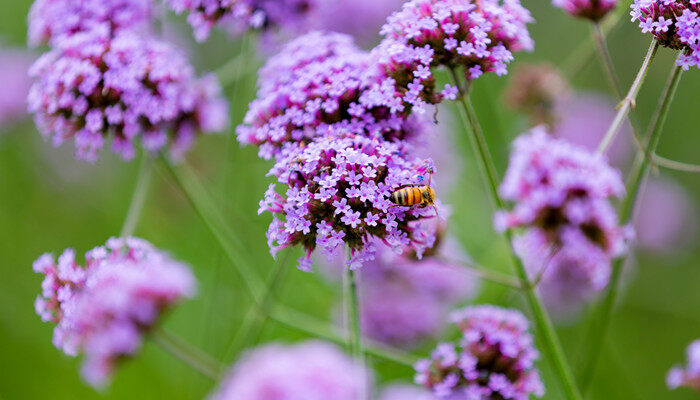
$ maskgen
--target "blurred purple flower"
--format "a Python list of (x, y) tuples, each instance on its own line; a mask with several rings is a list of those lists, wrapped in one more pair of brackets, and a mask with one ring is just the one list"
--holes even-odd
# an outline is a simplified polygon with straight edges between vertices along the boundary
[(63, 40), (77, 33), (94, 30), (103, 31), (109, 31), (112, 36), (124, 30), (147, 30), (153, 13), (153, 6), (151, 0), (35, 0), (30, 10), (28, 20), (28, 43), (35, 46), (43, 44), (57, 45)]
[(328, 0), (165, 0), (166, 4), (178, 14), (188, 12), (187, 22), (193, 27), (195, 37), (199, 42), (207, 39), (213, 26), (220, 25), (235, 35), (250, 29), (265, 32), (280, 30), (295, 32), (303, 31), (310, 22), (310, 18), (318, 4)]
[(402, 139), (412, 134), (411, 129), (420, 129), (420, 124), (412, 124), (408, 128), (404, 123), (405, 117), (394, 114), (381, 105), (377, 106), (387, 94), (378, 89), (369, 90), (378, 80), (379, 71), (370, 55), (355, 46), (352, 37), (343, 34), (315, 31), (300, 37), (286, 45), (281, 52), (271, 58), (261, 70), (257, 98), (251, 103), (243, 124), (236, 129), (240, 143), (260, 145), (260, 156), (267, 159), (280, 154), (286, 147), (297, 147), (300, 142), (307, 142), (317, 137), (329, 134), (346, 133), (386, 139)]
[(587, 18), (593, 21), (598, 21), (601, 19), (617, 5), (617, 0), (552, 0), (552, 4), (563, 9), (570, 14), (577, 17)]
[[(555, 111), (559, 118), (552, 131), (553, 136), (561, 138), (590, 150), (595, 151), (615, 116), (615, 101), (609, 97), (594, 93), (579, 92), (557, 104)], [(634, 141), (632, 128), (628, 121), (622, 125), (621, 130), (606, 153), (612, 164), (619, 166), (623, 165), (630, 155), (633, 149), (630, 144), (632, 139)]]
[(164, 311), (194, 293), (195, 281), (188, 268), (177, 262), (142, 239), (132, 238), (111, 238), (104, 246), (96, 248), (86, 253), (86, 267), (78, 266), (73, 250), (67, 249), (55, 262), (52, 255), (46, 253), (34, 262), (33, 271), (46, 275), (42, 284), (42, 294), (37, 297), (35, 304), (36, 311), (43, 321), (56, 323), (53, 339), (54, 344), (68, 355), (75, 356), (82, 352), (85, 356), (81, 375), (93, 386), (102, 386), (107, 382), (117, 364), (127, 357), (134, 356), (141, 345), (144, 335), (156, 324)]
[(405, 129), (411, 134), (407, 135), (415, 145), (415, 156), (422, 158), (432, 158), (437, 172), (433, 175), (431, 185), (440, 193), (447, 193), (458, 186), (458, 179), (464, 167), (463, 159), (459, 154), (459, 150), (455, 141), (458, 127), (449, 109), (445, 108), (440, 110), (438, 123), (434, 122), (431, 114), (420, 116), (411, 116), (404, 125)]
[(448, 398), (452, 400), (485, 399), (509, 399), (526, 400), (532, 395), (539, 397), (544, 396), (544, 387), (534, 363), (539, 355), (534, 346), (533, 339), (528, 330), (528, 322), (520, 312), (487, 305), (464, 308), (453, 313), (453, 320), (462, 332), (462, 337), (458, 344), (446, 343), (438, 345), (429, 359), (420, 360), (415, 366), (416, 371), (415, 382), (430, 389), (439, 398)]
[[(608, 166), (603, 157), (571, 144), (564, 140), (550, 137), (541, 126), (515, 140), (507, 172), (499, 191), (503, 198), (515, 202), (512, 211), (496, 213), (495, 226), (499, 231), (511, 228), (526, 228), (525, 233), (518, 237), (519, 245), (516, 249), (530, 271), (536, 274), (544, 270), (542, 288), (554, 302), (563, 302), (562, 296), (571, 296), (570, 300), (575, 304), (606, 285), (611, 259), (626, 252), (626, 242), (631, 236), (631, 228), (619, 226), (616, 213), (609, 201), (611, 197), (622, 197), (625, 188), (620, 172)], [(573, 291), (565, 289), (571, 285), (578, 286), (579, 290)]]
[(392, 207), (389, 197), (394, 190), (402, 185), (415, 185), (432, 165), (429, 160), (409, 159), (410, 150), (404, 142), (391, 143), (352, 135), (327, 135), (316, 139), (305, 146), (288, 147), (268, 174), (277, 177), (278, 182), (288, 187), (285, 196), (278, 194), (273, 183), (261, 202), (259, 213), (269, 211), (275, 215), (268, 231), (268, 241), (273, 255), (281, 248), (301, 244), (308, 254), (299, 261), (299, 269), (310, 271), (312, 251), (319, 246), (323, 253), (330, 256), (338, 249), (347, 245), (351, 253), (348, 265), (355, 269), (374, 257), (373, 239), (378, 239), (400, 252), (405, 246), (414, 249), (420, 256), (426, 248), (432, 247), (435, 239), (434, 234), (421, 220), (435, 215), (431, 208)]
[(401, 6), (404, 0), (332, 0), (321, 2), (313, 20), (316, 29), (345, 33), (353, 36), (357, 43), (368, 46), (375, 44), (379, 38), (379, 31), (389, 15)]
[(638, 21), (643, 33), (651, 32), (662, 46), (683, 51), (675, 62), (686, 70), (693, 66), (700, 67), (700, 2), (693, 0), (635, 0), (631, 7), (632, 21)]
[(637, 243), (642, 247), (648, 250), (664, 253), (669, 253), (680, 248), (684, 244), (690, 242), (695, 235), (696, 211), (687, 194), (681, 186), (669, 179), (650, 178), (647, 182), (645, 187), (640, 195), (639, 208), (635, 214), (634, 223), (637, 235)]
[(684, 370), (681, 366), (674, 366), (668, 373), (666, 380), (667, 386), (671, 389), (675, 389), (682, 386), (694, 389), (700, 392), (700, 339), (691, 343), (687, 349), (686, 353), (687, 359), (687, 365)]
[(28, 53), (23, 51), (6, 49), (0, 49), (0, 77), (2, 77), (2, 96), (0, 96), (0, 129), (6, 125), (26, 114), (26, 99), (31, 83), (27, 73), (34, 57)]
[(385, 388), (381, 393), (380, 400), (437, 400), (433, 394), (419, 387), (408, 385), (392, 385)]
[(387, 75), (382, 86), (395, 86), (396, 94), (388, 99), (387, 106), (400, 111), (406, 106), (419, 112), (424, 111), (426, 104), (437, 104), (447, 95), (453, 98), (453, 93), (437, 90), (431, 68), (441, 66), (452, 68), (462, 68), (466, 80), (472, 80), (487, 72), (494, 72), (499, 75), (507, 74), (507, 63), (513, 60), (512, 52), (533, 49), (534, 43), (528, 33), (526, 24), (533, 21), (529, 11), (522, 7), (518, 0), (501, 1), (497, 0), (410, 0), (402, 8), (389, 17), (381, 32), (385, 39), (374, 51)]
[(211, 395), (211, 400), (324, 400), (328, 399), (339, 400), (355, 400), (361, 397), (369, 384), (369, 373), (334, 346), (324, 342), (312, 341), (295, 345), (269, 344), (254, 350), (243, 356), (236, 364), (215, 394)]
[(74, 139), (77, 159), (95, 162), (106, 140), (112, 139), (112, 150), (126, 160), (134, 156), (137, 137), (145, 149), (154, 153), (167, 147), (174, 156), (181, 156), (190, 146), (197, 133), (219, 131), (226, 126), (228, 113), (226, 102), (221, 98), (219, 84), (213, 76), (196, 79), (192, 68), (182, 54), (168, 44), (147, 36), (125, 33), (112, 38), (105, 32), (90, 31), (76, 34), (62, 41), (61, 45), (40, 57), (31, 68), (30, 74), (34, 81), (28, 99), (30, 111), (35, 114), (35, 122), (44, 136), (51, 139), (56, 147), (68, 139)]

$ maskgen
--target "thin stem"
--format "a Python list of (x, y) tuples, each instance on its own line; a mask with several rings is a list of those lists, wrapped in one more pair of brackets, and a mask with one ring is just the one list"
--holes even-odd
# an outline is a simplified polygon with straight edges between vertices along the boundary
[(489, 269), (468, 261), (462, 261), (439, 256), (435, 258), (447, 264), (462, 266), (470, 270), (473, 274), (482, 279), (508, 287), (513, 289), (522, 290), (523, 288), (520, 283), (519, 280), (507, 274), (504, 274), (494, 270)]
[(597, 152), (601, 154), (605, 152), (612, 142), (619, 131), (623, 123), (627, 117), (630, 111), (635, 105), (636, 99), (658, 49), (659, 44), (654, 38), (650, 45), (647, 53), (635, 79), (627, 94), (618, 107), (618, 111), (604, 138), (600, 143)]
[(362, 348), (360, 330), (359, 303), (357, 285), (357, 279), (355, 271), (348, 267), (344, 269), (345, 274), (344, 278), (344, 282), (346, 285), (346, 293), (348, 304), (347, 309), (349, 333), (348, 338), (348, 345), (351, 352), (358, 362), (362, 362)]
[(623, 95), (621, 85), (617, 77), (612, 59), (604, 36), (599, 23), (597, 22), (592, 22), (591, 25), (592, 32), (598, 51), (600, 57), (604, 67), (604, 71), (609, 84), (614, 93), (616, 99), (621, 100)]
[[(682, 68), (675, 66), (672, 71), (658, 107), (658, 117), (652, 127), (652, 132), (643, 157), (638, 157), (632, 170), (628, 184), (627, 195), (620, 207), (620, 219), (624, 225), (630, 223), (637, 203), (641, 187), (648, 174), (651, 165), (652, 157), (657, 148), (662, 130), (669, 111), (682, 74)], [(597, 323), (592, 324), (587, 341), (589, 345), (584, 347), (588, 358), (583, 364), (581, 386), (584, 393), (588, 388), (593, 377), (602, 348), (604, 344), (607, 332), (611, 323), (612, 310), (619, 293), (620, 279), (627, 256), (623, 256), (616, 259), (613, 263), (612, 275), (600, 311), (600, 316)]]
[(144, 152), (142, 156), (136, 183), (124, 223), (121, 230), (120, 236), (124, 237), (133, 235), (138, 223), (146, 198), (152, 174), (153, 166), (153, 161), (151, 157)]
[(150, 339), (171, 355), (188, 365), (201, 374), (215, 381), (219, 379), (223, 368), (217, 361), (207, 354), (194, 347), (182, 339), (171, 334), (161, 329), (156, 329), (150, 333)]
[[(508, 243), (513, 264), (524, 291), (546, 352), (563, 386), (566, 398), (570, 400), (581, 400), (573, 375), (566, 361), (565, 355), (551, 321), (541, 301), (538, 297), (528, 277), (525, 269), (521, 261), (517, 256), (513, 247), (511, 230), (506, 230), (505, 236)], [(499, 210), (505, 206), (497, 190), (497, 185), (499, 180), (482, 131), (477, 119), (476, 114), (468, 99), (462, 94), (459, 99), (461, 105), (460, 114), (465, 124), (471, 128), (469, 136), (473, 147), (477, 152), (480, 168), (484, 175), (493, 202)], [(451, 70), (456, 86), (460, 87), (460, 80), (455, 71)]]
[(248, 72), (247, 69), (248, 64), (254, 56), (249, 54), (250, 40), (251, 42), (250, 34), (246, 34), (242, 37), (239, 54), (229, 60), (214, 71), (217, 76), (222, 87), (233, 86), (234, 92), (241, 77)]

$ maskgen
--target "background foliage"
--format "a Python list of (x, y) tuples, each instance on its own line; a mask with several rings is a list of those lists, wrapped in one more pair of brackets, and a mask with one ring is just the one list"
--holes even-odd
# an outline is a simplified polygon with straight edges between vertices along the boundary
[[(111, 387), (101, 394), (82, 383), (77, 372), (79, 362), (62, 354), (51, 343), (52, 325), (42, 323), (33, 310), (33, 303), (42, 277), (32, 272), (31, 263), (40, 253), (73, 247), (80, 253), (100, 244), (119, 231), (128, 206), (139, 162), (123, 163), (107, 151), (95, 167), (73, 160), (71, 144), (56, 150), (42, 140), (31, 121), (26, 120), (0, 131), (0, 399), (152, 398), (203, 399), (214, 385), (152, 344), (146, 344), (143, 354), (120, 368)], [(695, 394), (683, 389), (669, 393), (664, 384), (665, 373), (672, 364), (682, 361), (685, 346), (700, 335), (700, 247), (696, 239), (669, 255), (659, 256), (637, 251), (634, 267), (628, 269), (625, 292), (614, 317), (607, 348), (596, 376), (591, 397), (605, 399), (692, 399)], [(163, 168), (157, 169), (137, 234), (190, 264), (200, 283), (199, 296), (175, 310), (166, 320), (166, 327), (228, 364), (237, 356), (225, 353), (250, 302), (230, 265)], [(270, 216), (257, 216), (258, 202), (266, 188), (268, 163), (257, 158), (255, 148), (240, 148), (231, 134), (201, 138), (189, 158), (254, 256), (260, 273), (267, 275), (276, 264), (269, 256), (264, 234)], [(454, 206), (452, 229), (476, 261), (509, 272), (505, 243), (491, 229), (491, 210), (463, 131), (455, 129), (456, 148), (466, 161), (455, 191), (441, 194), (442, 200)], [(516, 62), (545, 60), (561, 66), (580, 42), (591, 40), (587, 23), (572, 19), (542, 0), (523, 1), (538, 21), (530, 29), (537, 46), (533, 54), (518, 54)], [(697, 163), (700, 144), (698, 103), (700, 72), (692, 70), (684, 76), (663, 135), (658, 153), (667, 157)], [(500, 105), (505, 78), (489, 76), (477, 81), (473, 98), (501, 173), (505, 168), (509, 141), (525, 128), (525, 121)], [(341, 289), (324, 282), (320, 274), (307, 275), (291, 267), (298, 254), (282, 252), (278, 262), (291, 261), (277, 296), (283, 302), (328, 320)], [(641, 35), (638, 28), (625, 20), (608, 41), (625, 89), (630, 84), (646, 51), (649, 39)], [(216, 69), (240, 51), (240, 44), (217, 32), (205, 45), (195, 45), (183, 21), (173, 17), (177, 40), (188, 44), (191, 60), (202, 70)], [(0, 0), (0, 37), (5, 46), (24, 47), (29, 0)], [(673, 61), (671, 52), (661, 49), (639, 98), (637, 114), (644, 125), (649, 120)], [(251, 65), (236, 87), (227, 89), (233, 124), (239, 123), (254, 93), (256, 65)], [(587, 319), (583, 318), (559, 329), (574, 371), (579, 367)], [(595, 58), (572, 80), (576, 89), (608, 91)], [(518, 295), (484, 282), (478, 301), (525, 307)], [(409, 380), (413, 373), (409, 368), (375, 360), (378, 381)], [(695, 174), (661, 171), (685, 186), (694, 205), (700, 197), (700, 183)], [(301, 335), (269, 322), (258, 341), (302, 339)], [(548, 391), (546, 399), (560, 399), (557, 386), (544, 363), (540, 363)], [(416, 352), (426, 354), (432, 342)]]

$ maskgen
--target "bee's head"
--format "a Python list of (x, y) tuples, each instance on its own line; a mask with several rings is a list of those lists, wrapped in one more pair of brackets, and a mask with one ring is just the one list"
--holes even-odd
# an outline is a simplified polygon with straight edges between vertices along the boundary
[(436, 193), (434, 189), (430, 187), (425, 187), (422, 192), (423, 198), (427, 200), (430, 204), (434, 203), (434, 202), (436, 198)]

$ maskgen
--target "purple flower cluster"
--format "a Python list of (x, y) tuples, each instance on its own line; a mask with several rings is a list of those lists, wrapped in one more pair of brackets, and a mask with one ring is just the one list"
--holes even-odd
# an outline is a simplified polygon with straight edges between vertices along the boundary
[(691, 343), (687, 349), (687, 365), (685, 369), (680, 366), (675, 366), (669, 371), (666, 379), (667, 385), (670, 389), (675, 389), (682, 386), (692, 388), (700, 392), (700, 340), (696, 340)]
[(137, 29), (147, 30), (153, 13), (153, 6), (151, 0), (35, 0), (29, 12), (28, 25), (29, 44), (36, 45), (44, 44), (57, 45), (65, 39), (77, 33), (96, 30), (101, 31), (109, 31), (113, 36), (124, 30), (129, 31)]
[[(626, 240), (630, 235), (630, 228), (619, 227), (616, 212), (608, 199), (623, 196), (624, 188), (620, 172), (610, 167), (603, 157), (546, 134), (544, 128), (539, 127), (515, 140), (508, 169), (500, 190), (501, 196), (516, 203), (510, 212), (501, 211), (496, 215), (495, 224), (498, 230), (522, 227), (526, 229), (525, 233), (517, 238), (519, 254), (526, 265), (532, 265), (531, 269), (539, 272), (546, 268), (542, 263), (547, 260), (554, 263), (555, 268), (544, 272), (550, 276), (565, 276), (575, 280), (590, 280), (590, 287), (601, 289), (607, 282), (607, 276), (611, 259), (622, 254), (626, 249)], [(570, 266), (576, 263), (579, 271), (575, 272)]]
[(369, 373), (334, 346), (323, 342), (313, 341), (296, 345), (286, 345), (270, 344), (252, 351), (238, 361), (211, 400), (252, 400), (289, 399), (320, 400), (324, 399), (345, 400), (355, 400), (362, 397), (369, 382)]
[(342, 133), (387, 139), (402, 139), (412, 134), (411, 127), (404, 123), (404, 118), (379, 105), (383, 100), (381, 91), (377, 89), (371, 90), (371, 86), (378, 82), (378, 70), (370, 54), (357, 48), (350, 36), (336, 33), (315, 31), (300, 37), (288, 44), (260, 70), (258, 97), (251, 103), (243, 124), (236, 129), (240, 143), (260, 145), (260, 156), (267, 159), (282, 153), (285, 147), (298, 147), (300, 142), (305, 143), (317, 137)]
[(395, 10), (401, 7), (404, 0), (336, 0), (320, 2), (313, 21), (315, 29), (320, 29), (349, 34), (355, 38), (356, 42), (365, 45), (375, 45), (379, 37), (378, 33), (382, 25), (386, 22), (386, 18)]
[(289, 147), (281, 156), (269, 173), (288, 188), (283, 196), (275, 191), (275, 184), (270, 185), (258, 213), (269, 211), (275, 214), (267, 235), (273, 255), (281, 248), (299, 244), (306, 249), (307, 255), (299, 260), (299, 270), (311, 271), (311, 252), (318, 246), (329, 257), (345, 243), (350, 249), (349, 267), (355, 268), (374, 257), (373, 238), (377, 238), (398, 251), (409, 246), (419, 255), (432, 246), (435, 239), (434, 233), (421, 219), (435, 214), (431, 208), (392, 207), (389, 197), (398, 186), (420, 184), (427, 170), (433, 170), (430, 162), (406, 156), (408, 144), (400, 142), (394, 143), (348, 134), (322, 136), (304, 146)]
[(643, 33), (651, 32), (662, 46), (684, 51), (677, 59), (677, 64), (687, 70), (692, 66), (700, 67), (700, 3), (696, 0), (635, 0), (631, 7), (632, 21), (638, 21)]
[(456, 99), (458, 89), (447, 84), (442, 90), (436, 89), (432, 68), (442, 66), (452, 69), (462, 68), (466, 79), (471, 81), (488, 72), (494, 72), (499, 75), (507, 74), (507, 64), (513, 60), (512, 52), (532, 49), (534, 45), (525, 25), (533, 20), (530, 14), (517, 0), (411, 0), (389, 17), (381, 32), (386, 39), (374, 50), (387, 76), (381, 86), (395, 86), (396, 92), (386, 105), (399, 112), (407, 106), (421, 112), (427, 104), (435, 104), (445, 99)]
[(617, 4), (617, 0), (552, 0), (552, 4), (564, 10), (570, 14), (577, 17), (587, 18), (593, 21), (598, 21), (604, 17), (609, 12), (614, 9)]
[(34, 81), (28, 99), (30, 111), (35, 113), (35, 122), (44, 136), (50, 138), (56, 146), (70, 139), (74, 140), (78, 159), (95, 162), (106, 141), (111, 139), (113, 151), (125, 159), (133, 158), (137, 138), (145, 149), (155, 153), (167, 146), (173, 155), (178, 156), (188, 149), (198, 131), (211, 132), (223, 129), (227, 121), (227, 105), (220, 96), (218, 83), (213, 76), (196, 80), (193, 69), (182, 54), (170, 45), (150, 37), (144, 37), (131, 32), (121, 33), (114, 37), (104, 30), (79, 33), (63, 39), (57, 47), (40, 57), (29, 71)]
[(42, 284), (42, 293), (35, 302), (36, 311), (43, 321), (56, 323), (53, 339), (54, 345), (72, 357), (83, 352), (85, 359), (82, 370), (83, 377), (95, 387), (105, 384), (117, 364), (123, 359), (134, 355), (138, 350), (146, 333), (157, 323), (162, 313), (184, 298), (193, 296), (195, 281), (188, 268), (177, 262), (145, 241), (137, 238), (111, 238), (104, 246), (96, 248), (85, 254), (86, 266), (82, 267), (76, 262), (74, 250), (67, 249), (55, 262), (52, 255), (46, 254), (37, 259), (33, 266), (34, 271), (46, 275)]
[(194, 30), (195, 37), (199, 42), (207, 39), (213, 26), (220, 25), (226, 29), (236, 33), (250, 29), (265, 31), (281, 29), (285, 30), (298, 31), (302, 29), (309, 23), (309, 19), (319, 3), (325, 0), (181, 0), (165, 0), (166, 4), (174, 11), (179, 14), (187, 11), (189, 14), (187, 20)]
[(532, 395), (540, 397), (544, 394), (544, 388), (534, 364), (539, 355), (534, 346), (532, 337), (528, 331), (528, 322), (520, 312), (487, 305), (467, 308), (454, 312), (453, 319), (462, 333), (461, 339), (458, 344), (448, 343), (439, 344), (429, 359), (420, 360), (415, 366), (417, 373), (415, 377), (416, 382), (432, 390), (437, 397), (457, 400), (478, 399), (503, 399), (526, 400)]

